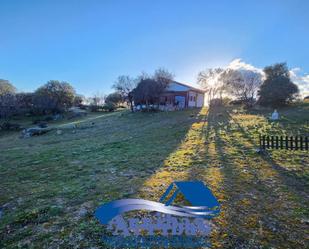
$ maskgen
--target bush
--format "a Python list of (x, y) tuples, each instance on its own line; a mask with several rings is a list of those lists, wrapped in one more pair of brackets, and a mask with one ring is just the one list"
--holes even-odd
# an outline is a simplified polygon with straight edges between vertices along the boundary
[(115, 104), (111, 102), (108, 102), (104, 104), (103, 109), (105, 111), (112, 112), (116, 110), (116, 105)]
[(120, 93), (116, 92), (110, 94), (106, 97), (105, 102), (107, 103), (111, 103), (115, 105), (116, 105), (123, 102), (123, 99)]
[(89, 108), (91, 112), (98, 112), (99, 110), (100, 108), (101, 110), (101, 106), (97, 105), (90, 105)]
[(42, 114), (63, 112), (73, 105), (75, 96), (75, 91), (73, 87), (69, 83), (65, 82), (61, 82), (53, 80), (51, 80), (41, 87), (36, 90), (34, 96), (34, 104), (36, 108), (36, 111), (41, 112)]

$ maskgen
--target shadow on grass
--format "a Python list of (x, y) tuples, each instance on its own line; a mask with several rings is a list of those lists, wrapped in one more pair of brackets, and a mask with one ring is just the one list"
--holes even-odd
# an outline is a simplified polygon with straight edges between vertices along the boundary
[[(214, 141), (217, 157), (220, 161), (223, 182), (221, 183), (225, 193), (226, 204), (224, 205), (226, 209), (223, 216), (227, 222), (226, 226), (221, 226), (221, 233), (229, 233), (229, 238), (225, 243), (224, 248), (235, 248), (245, 246), (254, 247), (256, 243), (260, 245), (276, 234), (272, 230), (274, 226), (281, 234), (280, 239), (271, 241), (271, 244), (281, 246), (286, 239), (283, 234), (289, 238), (289, 244), (299, 247), (304, 246), (302, 231), (304, 225), (294, 221), (293, 212), (309, 203), (304, 198), (309, 195), (305, 191), (306, 186), (294, 175), (287, 177), (287, 173), (285, 169), (277, 164), (270, 158), (266, 158), (261, 155), (256, 154), (255, 149), (257, 145), (254, 140), (233, 117), (230, 113), (221, 108), (210, 108), (208, 118), (208, 129), (213, 131), (214, 135)], [(280, 216), (284, 216), (290, 226), (287, 230), (283, 222), (279, 221)], [(288, 199), (293, 197), (296, 193), (298, 204)], [(280, 203), (276, 210), (271, 208), (277, 200)], [(283, 205), (290, 205), (290, 210), (284, 210)], [(255, 241), (252, 245), (248, 245), (248, 239)], [(232, 232), (238, 229), (237, 236)], [(298, 236), (298, 241), (291, 239)], [(238, 130), (241, 137), (236, 136)], [(236, 125), (236, 127), (231, 127), (231, 123)], [(254, 235), (253, 231), (260, 231)], [(281, 195), (286, 197), (282, 200)]]
[[(0, 163), (1, 174), (0, 207), (3, 212), (0, 225), (0, 248), (9, 248), (26, 247), (28, 243), (37, 248), (80, 247), (85, 248), (96, 247), (101, 244), (102, 229), (93, 216), (93, 212), (98, 205), (108, 201), (128, 197), (133, 197), (144, 182), (148, 178), (162, 166), (165, 159), (181, 144), (192, 125), (196, 120), (196, 116), (201, 111), (196, 109), (181, 112), (167, 113), (114, 115), (108, 118), (96, 118), (96, 128), (75, 133), (66, 133), (62, 136), (51, 135), (43, 136), (29, 140), (4, 141), (10, 143), (1, 156)], [(32, 144), (31, 150), (27, 151), (30, 144)], [(9, 145), (15, 150), (8, 150)], [(25, 225), (28, 230), (23, 233)], [(49, 143), (56, 140), (58, 143)]]
[[(302, 176), (300, 176), (296, 174), (298, 172), (295, 172), (288, 170), (283, 166), (279, 164), (272, 158), (272, 154), (267, 151), (255, 154), (258, 156), (275, 170), (277, 171), (281, 179), (281, 181), (289, 187), (299, 192), (303, 192), (302, 193), (303, 196), (305, 190), (308, 189), (309, 185), (308, 177)], [(228, 112), (227, 114), (237, 127), (237, 128), (240, 132), (242, 137), (250, 144), (252, 148), (250, 149), (257, 149), (259, 148), (259, 144), (257, 143), (256, 139), (254, 139), (250, 136), (249, 132), (245, 130), (241, 124)], [(284, 150), (281, 150), (281, 153), (284, 153)], [(305, 151), (301, 153), (307, 153)], [(296, 155), (294, 156), (298, 156), (300, 155)]]

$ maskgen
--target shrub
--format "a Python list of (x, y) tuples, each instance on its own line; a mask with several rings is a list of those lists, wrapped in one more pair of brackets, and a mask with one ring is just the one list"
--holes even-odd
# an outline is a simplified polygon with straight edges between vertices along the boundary
[(65, 82), (61, 82), (54, 80), (50, 80), (46, 84), (39, 88), (35, 91), (34, 100), (34, 104), (38, 112), (45, 113), (58, 113), (64, 111), (73, 105), (75, 96), (75, 91), (73, 87), (69, 83)]
[(111, 102), (108, 102), (103, 105), (103, 110), (106, 111), (111, 112), (115, 111), (116, 107), (116, 105), (115, 104)]
[(93, 112), (98, 112), (99, 110), (100, 108), (101, 110), (101, 106), (92, 104), (92, 105), (89, 106), (90, 111)]

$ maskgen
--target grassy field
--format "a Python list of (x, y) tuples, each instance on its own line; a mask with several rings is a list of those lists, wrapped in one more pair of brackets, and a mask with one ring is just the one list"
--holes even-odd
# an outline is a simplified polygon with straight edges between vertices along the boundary
[(192, 110), (164, 113), (135, 113), (121, 112), (102, 115), (98, 114), (90, 116), (78, 122), (77, 129), (72, 129), (70, 125), (62, 126), (63, 135), (58, 135), (53, 131), (42, 136), (24, 139), (19, 139), (19, 133), (0, 134), (0, 248), (105, 248), (100, 239), (102, 228), (93, 216), (93, 212), (98, 205), (112, 200), (128, 197), (137, 197), (157, 201), (170, 182), (177, 180), (202, 180), (209, 186), (222, 205), (222, 212), (214, 221), (215, 227), (211, 235), (212, 248), (309, 248), (309, 153), (304, 151), (274, 151), (267, 154), (258, 154), (255, 150), (258, 146), (258, 134), (263, 133), (304, 135), (309, 133), (309, 104), (278, 110), (283, 116), (279, 122), (270, 123), (265, 116), (271, 113), (257, 112), (246, 113), (238, 109), (226, 108)]

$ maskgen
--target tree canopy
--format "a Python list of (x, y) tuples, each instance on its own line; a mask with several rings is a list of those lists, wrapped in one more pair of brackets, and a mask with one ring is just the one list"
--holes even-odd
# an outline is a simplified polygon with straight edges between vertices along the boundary
[(285, 105), (293, 100), (299, 91), (297, 86), (290, 80), (290, 76), (288, 68), (286, 63), (278, 63), (270, 66), (264, 67), (265, 79), (262, 84), (258, 93), (259, 97), (259, 102), (261, 105), (268, 106), (276, 107)]
[(174, 75), (165, 69), (161, 68), (157, 69), (152, 77), (145, 74), (141, 75), (138, 82), (137, 86), (133, 91), (133, 96), (135, 104), (146, 104), (147, 106), (150, 104), (156, 104), (159, 102), (159, 98), (161, 94), (166, 88), (169, 82), (173, 80)]
[(8, 80), (0, 79), (0, 95), (10, 94), (14, 94), (16, 93), (16, 89)]
[(235, 97), (239, 100), (241, 100), (247, 103), (253, 101), (257, 94), (258, 89), (260, 86), (262, 82), (262, 77), (261, 73), (250, 70), (239, 70), (227, 69), (222, 73), (220, 78), (227, 93), (230, 94)]
[(116, 105), (122, 102), (123, 102), (123, 100), (122, 96), (119, 92), (115, 92), (113, 93), (112, 93), (108, 95), (107, 96), (105, 100), (106, 103), (112, 103)]
[(62, 81), (62, 82), (55, 80), (51, 80), (44, 85), (39, 88), (35, 91), (34, 101), (36, 107), (45, 111), (49, 111), (56, 112), (62, 111), (72, 106), (74, 102), (75, 95), (75, 91), (73, 87), (69, 83)]

